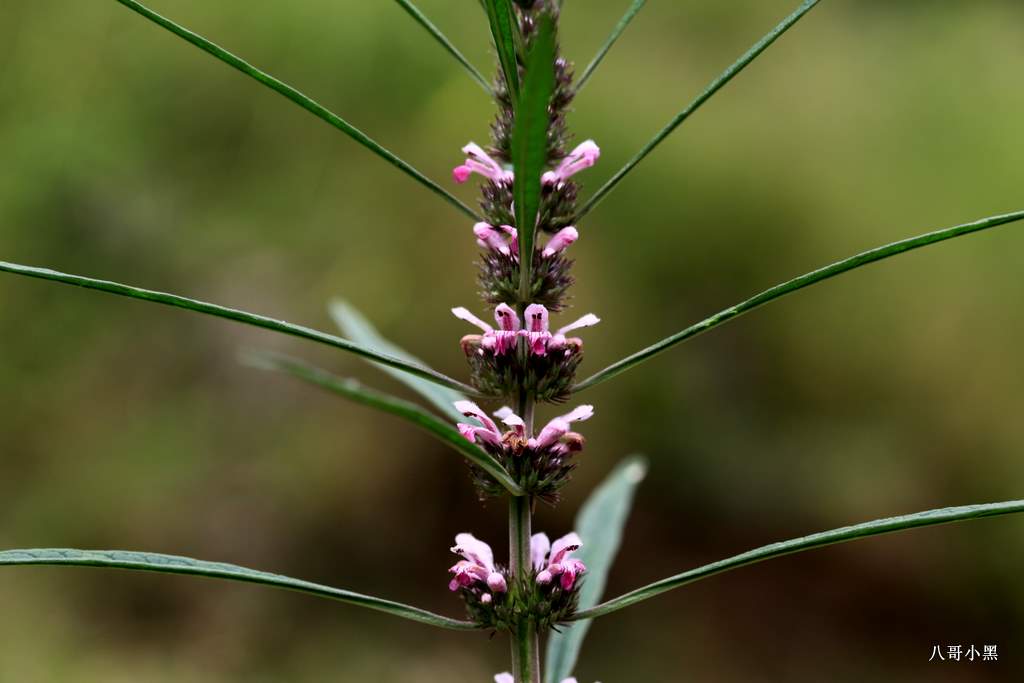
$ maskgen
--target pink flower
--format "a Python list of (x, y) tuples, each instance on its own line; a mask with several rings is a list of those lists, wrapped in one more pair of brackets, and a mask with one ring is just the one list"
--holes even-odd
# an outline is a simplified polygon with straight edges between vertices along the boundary
[(515, 414), (510, 407), (504, 406), (494, 413), (494, 416), (500, 419), (505, 425), (509, 426), (516, 435), (521, 439), (526, 439), (525, 428), (525, 423), (522, 418)]
[(549, 313), (543, 305), (537, 304), (530, 304), (525, 311), (526, 328), (523, 334), (526, 338), (530, 352), (536, 355), (546, 355), (547, 343), (551, 337), (549, 330)]
[(476, 443), (478, 439), (496, 445), (501, 443), (502, 433), (490, 417), (472, 401), (465, 400), (454, 403), (455, 408), (464, 415), (478, 421), (480, 426), (463, 423), (458, 423), (457, 427), (461, 435), (471, 442)]
[(482, 247), (496, 251), (506, 256), (518, 257), (518, 247), (517, 232), (514, 227), (506, 225), (496, 227), (484, 222), (477, 222), (472, 229), (477, 239), (477, 243)]
[(564, 228), (554, 235), (548, 242), (542, 252), (542, 256), (546, 257), (550, 257), (565, 250), (569, 246), (577, 240), (579, 236), (577, 228), (570, 226)]
[[(565, 333), (578, 329), (595, 325), (599, 323), (600, 319), (594, 314), (587, 314), (570, 324), (558, 329), (549, 342), (549, 347), (556, 350), (561, 349), (568, 345), (569, 341)], [(579, 345), (583, 343), (579, 338), (573, 338), (573, 342)]]
[(569, 413), (553, 419), (544, 427), (536, 438), (531, 438), (528, 443), (530, 447), (536, 450), (549, 448), (569, 433), (572, 422), (585, 421), (594, 415), (593, 405), (581, 405)]
[[(593, 326), (601, 321), (595, 314), (588, 314), (570, 324), (559, 329), (552, 335), (549, 330), (549, 315), (547, 309), (541, 304), (532, 304), (525, 309), (525, 318), (526, 328), (521, 334), (527, 338), (529, 350), (536, 355), (545, 355), (548, 349), (559, 350), (569, 345), (570, 341), (566, 336), (567, 332), (584, 327)], [(574, 337), (571, 341), (580, 346), (582, 341)]]
[(507, 591), (507, 584), (503, 575), (495, 570), (492, 551), (489, 545), (475, 538), (471, 533), (461, 533), (456, 536), (456, 545), (451, 548), (452, 552), (460, 555), (464, 558), (451, 567), (448, 571), (454, 575), (449, 584), (449, 590), (454, 591), (468, 587), (478, 582), (485, 584), (492, 592), (501, 593)]
[[(579, 549), (582, 542), (576, 533), (572, 532), (554, 542), (551, 546), (546, 566), (537, 575), (536, 580), (539, 585), (549, 585), (555, 577), (560, 577), (560, 584), (563, 590), (570, 591), (575, 584), (576, 578), (587, 570), (582, 561), (571, 557), (571, 553)], [(534, 549), (531, 541), (531, 551)]]
[(484, 349), (493, 351), (499, 355), (512, 351), (515, 347), (517, 339), (520, 333), (520, 321), (514, 310), (506, 304), (499, 304), (495, 310), (495, 318), (501, 329), (495, 330), (494, 327), (478, 318), (467, 309), (463, 307), (452, 308), (452, 313), (458, 318), (479, 327), (484, 333), (480, 338), (481, 353)]
[(565, 181), (575, 174), (594, 165), (600, 156), (600, 149), (593, 140), (587, 140), (576, 147), (568, 156), (564, 158), (555, 170), (546, 172), (542, 177), (542, 182), (546, 185), (555, 185)]
[(496, 183), (512, 183), (514, 176), (513, 172), (504, 170), (500, 164), (486, 153), (481, 147), (471, 142), (461, 149), (468, 156), (464, 163), (453, 170), (453, 178), (455, 182), (461, 184), (467, 181), (471, 173), (476, 173)]

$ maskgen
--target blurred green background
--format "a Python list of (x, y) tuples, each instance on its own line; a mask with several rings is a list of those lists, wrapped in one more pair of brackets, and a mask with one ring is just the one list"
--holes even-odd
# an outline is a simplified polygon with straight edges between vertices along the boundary
[[(457, 339), (468, 330), (447, 309), (476, 302), (470, 223), (447, 205), (321, 121), (117, 4), (42, 0), (0, 5), (0, 258), (166, 290), (331, 330), (324, 302), (344, 295), (394, 340), (448, 375), (466, 376)], [(7, 275), (0, 277), (0, 501), (0, 547), (60, 546), (151, 550), (243, 564), (462, 614), (446, 587), (452, 536), (464, 529), (502, 546), (504, 506), (478, 507), (460, 459), (415, 429), (290, 380), (239, 366), (239, 348), (276, 348), (404, 394), (394, 381), (338, 351), (205, 317)], [(1024, 229), (1008, 226), (878, 264), (774, 304), (659, 357), (581, 397), (597, 405), (582, 466), (561, 508), (539, 510), (537, 527), (562, 535), (586, 493), (628, 452), (647, 452), (653, 461), (610, 584), (613, 593), (771, 541), (893, 514), (1023, 496)], [(826, 1), (662, 145), (581, 226), (573, 313), (598, 312), (604, 323), (586, 333), (588, 373), (778, 281), (867, 247), (1023, 206), (1024, 5), (1017, 0), (935, 1)], [(1020, 680), (1024, 613), (1022, 519), (1006, 518), (915, 531), (772, 561), (688, 587), (596, 622), (583, 653), (580, 682), (775, 680)], [(485, 681), (508, 665), (506, 639), (445, 632), (297, 594), (195, 579), (81, 569), (5, 569), (0, 574), (0, 681)], [(315, 0), (265, 4), (155, 0), (152, 5), (319, 99), (447, 187), (462, 144), (485, 139), (493, 108), (482, 92), (395, 3)], [(574, 131), (601, 143), (604, 158), (582, 178), (592, 191), (711, 79), (791, 9), (796, 0), (650, 2), (576, 103)], [(585, 65), (626, 7), (626, 0), (566, 0), (562, 41), (567, 57)], [(490, 72), (487, 26), (475, 1), (420, 0), (419, 4), (475, 63)], [(1001, 663), (928, 663), (933, 644), (999, 644)], [(452, 188), (473, 203), (475, 187)]]

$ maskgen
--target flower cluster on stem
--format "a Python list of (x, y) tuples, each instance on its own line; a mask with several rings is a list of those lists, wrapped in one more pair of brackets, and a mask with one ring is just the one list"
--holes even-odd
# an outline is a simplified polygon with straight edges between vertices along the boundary
[[(498, 110), (487, 147), (471, 141), (462, 148), (463, 160), (452, 170), (453, 181), (461, 185), (474, 177), (480, 181), (482, 219), (471, 226), (472, 238), (480, 248), (477, 283), (493, 324), (462, 306), (451, 309), (454, 316), (478, 329), (460, 339), (474, 388), (503, 406), (492, 413), (465, 399), (454, 406), (467, 419), (457, 425), (460, 434), (496, 459), (526, 494), (510, 502), (510, 552), (508, 565), (497, 564), (490, 546), (467, 532), (459, 533), (452, 551), (461, 557), (450, 569), (449, 589), (461, 595), (473, 620), (482, 626), (510, 631), (513, 647), (513, 673), (495, 676), (498, 683), (536, 681), (539, 674), (538, 634), (570, 618), (576, 607), (581, 578), (587, 573), (585, 563), (573, 555), (583, 543), (574, 531), (552, 542), (545, 533), (532, 534), (532, 510), (537, 499), (555, 505), (586, 442), (573, 426), (594, 416), (593, 405), (580, 405), (548, 421), (538, 432), (533, 429), (534, 404), (564, 402), (570, 398), (576, 371), (583, 358), (583, 342), (577, 332), (601, 322), (592, 312), (552, 328), (551, 316), (566, 309), (572, 280), (570, 250), (582, 235), (576, 221), (579, 173), (597, 163), (601, 150), (592, 139), (572, 146), (565, 119), (574, 95), (572, 66), (555, 51), (554, 84), (547, 107), (546, 168), (537, 180), (541, 194), (535, 224), (526, 228), (540, 236), (531, 254), (520, 254), (522, 227), (516, 224), (514, 193), (518, 181), (510, 144), (518, 105), (500, 69), (494, 87)], [(529, 52), (538, 32), (543, 13), (557, 19), (559, 3), (552, 0), (517, 0), (513, 10), (522, 39), (519, 48)], [(506, 491), (482, 468), (471, 465), (471, 474), (482, 499), (507, 495)], [(518, 79), (522, 83), (524, 67), (520, 60)]]

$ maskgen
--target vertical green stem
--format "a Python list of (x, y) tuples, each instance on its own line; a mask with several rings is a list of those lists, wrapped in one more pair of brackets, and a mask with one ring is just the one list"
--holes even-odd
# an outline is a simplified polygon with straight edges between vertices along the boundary
[[(528, 579), (531, 569), (530, 539), (532, 534), (532, 496), (514, 496), (510, 498), (509, 511), (510, 565), (514, 592)], [(516, 683), (540, 683), (540, 667), (539, 638), (535, 624), (526, 614), (518, 620), (511, 635), (513, 666), (513, 675)], [(518, 405), (519, 414), (526, 424), (526, 433), (532, 437), (534, 405), (532, 398), (525, 391), (520, 394)]]

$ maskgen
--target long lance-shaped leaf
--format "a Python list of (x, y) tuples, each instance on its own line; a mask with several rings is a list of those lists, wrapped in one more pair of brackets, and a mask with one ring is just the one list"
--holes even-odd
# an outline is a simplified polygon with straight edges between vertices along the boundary
[(590, 211), (636, 166), (684, 121), (763, 52), (768, 47), (816, 5), (820, 0), (805, 0), (802, 4), (711, 83), (701, 94), (680, 112), (620, 170), (610, 179), (582, 206), (577, 215), (577, 219)]
[(407, 13), (436, 39), (440, 45), (462, 65), (470, 76), (488, 93), (492, 93), (491, 87), (485, 78), (433, 23), (409, 0), (396, 0)]
[(514, 496), (524, 495), (523, 491), (500, 464), (489, 454), (467, 440), (454, 427), (431, 414), (418, 405), (363, 386), (354, 379), (342, 378), (299, 360), (273, 353), (250, 353), (243, 359), (248, 363), (257, 367), (286, 373), (356, 402), (400, 417), (423, 429), (487, 472)]
[(556, 48), (555, 20), (549, 13), (542, 13), (538, 18), (536, 32), (526, 59), (524, 81), (520, 103), (515, 115), (511, 140), (512, 159), (515, 173), (513, 190), (518, 234), (520, 271), (520, 302), (524, 305), (530, 302), (532, 275), (530, 265), (533, 261), (535, 231), (541, 196), (541, 177), (547, 161), (547, 137), (549, 122), (548, 109), (555, 83), (554, 64)]
[[(346, 337), (362, 345), (389, 356), (417, 365), (423, 365), (420, 360), (384, 338), (362, 314), (345, 301), (337, 299), (330, 302), (329, 309), (331, 317)], [(454, 407), (454, 403), (467, 398), (463, 393), (382, 365), (383, 370), (414, 390), (425, 398), (446, 416), (455, 421), (462, 421), (463, 415)]]
[(581, 90), (612, 47), (634, 18), (646, 3), (647, 0), (634, 0), (631, 5), (615, 27), (603, 45), (581, 75), (577, 82), (576, 89), (577, 94)]
[(814, 534), (765, 546), (658, 581), (591, 608), (577, 612), (572, 619), (588, 619), (611, 613), (668, 591), (714, 575), (769, 559), (816, 548), (919, 527), (943, 524), (979, 518), (1024, 512), (1024, 499), (1004, 502), (944, 508), (873, 521)]
[[(646, 475), (647, 467), (646, 459), (634, 456), (623, 461), (589, 497), (577, 516), (575, 527), (582, 540), (582, 547), (576, 554), (587, 566), (586, 576), (579, 593), (579, 609), (587, 609), (596, 605), (602, 596), (612, 564), (621, 544), (622, 534), (632, 503), (636, 488)], [(545, 683), (557, 683), (572, 675), (584, 638), (592, 622), (584, 619), (550, 635), (547, 645)]]
[(375, 610), (430, 625), (457, 630), (474, 630), (478, 628), (475, 624), (442, 616), (422, 609), (400, 603), (298, 579), (224, 563), (204, 561), (186, 557), (135, 551), (59, 549), (18, 549), (0, 551), (0, 565), (8, 566), (25, 565), (78, 566), (109, 568), (187, 575), (252, 583), (301, 592)]
[(475, 212), (442, 187), (341, 117), (296, 89), (266, 73), (221, 47), (133, 0), (115, 0), (118, 2), (275, 91), (346, 134), (371, 151), (395, 166), (470, 217), (479, 218)]
[(377, 363), (397, 369), (443, 386), (449, 387), (476, 396), (480, 395), (473, 388), (434, 370), (377, 352), (336, 336), (306, 327), (243, 311), (167, 293), (144, 289), (109, 281), (101, 280), (45, 269), (0, 261), (0, 271), (92, 289), (130, 298), (139, 299), (227, 319), (315, 341), (350, 352)]
[(517, 106), (519, 98), (519, 80), (516, 36), (519, 30), (516, 22), (513, 8), (508, 0), (481, 0), (487, 13), (492, 36), (505, 80), (514, 106)]
[(918, 527), (1024, 512), (1024, 500), (945, 508), (871, 521), (817, 533), (797, 539), (775, 543), (675, 575), (574, 614), (575, 621), (604, 615), (682, 586), (712, 577), (716, 574), (777, 557), (828, 546)]
[(800, 276), (766, 290), (738, 304), (723, 310), (604, 369), (575, 386), (574, 391), (581, 391), (613, 377), (677, 344), (781, 297), (798, 290), (868, 264), (928, 245), (1024, 219), (1024, 211), (984, 218), (974, 222), (939, 230), (872, 249)]

